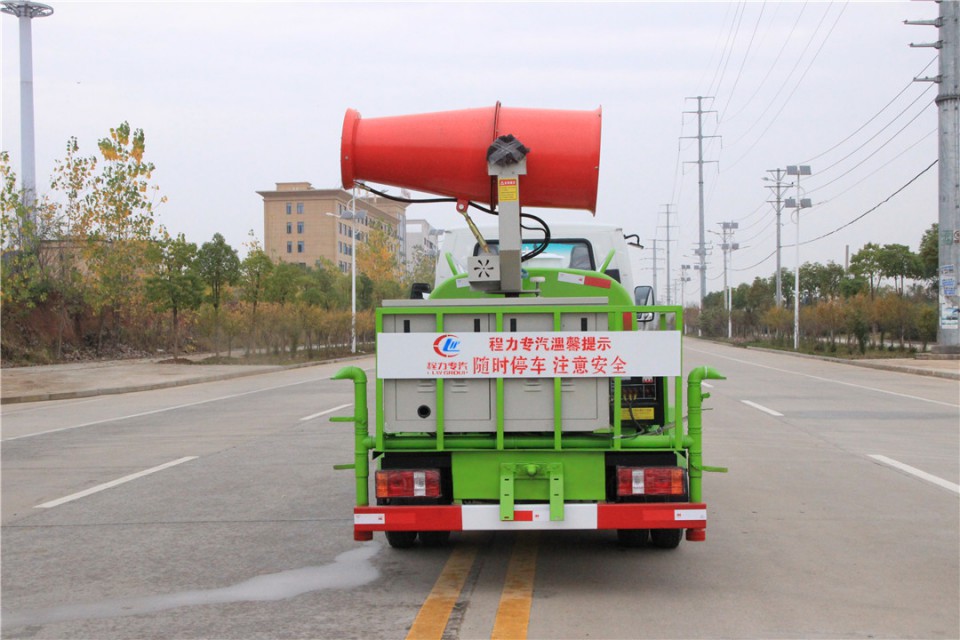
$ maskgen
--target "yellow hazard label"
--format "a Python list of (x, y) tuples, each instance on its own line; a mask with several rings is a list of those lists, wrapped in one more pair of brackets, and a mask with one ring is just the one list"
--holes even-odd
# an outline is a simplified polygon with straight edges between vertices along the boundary
[(514, 178), (502, 178), (498, 180), (498, 200), (501, 202), (518, 201), (518, 179)]
[(641, 420), (652, 420), (655, 416), (655, 411), (654, 407), (636, 407), (632, 408), (621, 408), (621, 420), (628, 420), (632, 419)]

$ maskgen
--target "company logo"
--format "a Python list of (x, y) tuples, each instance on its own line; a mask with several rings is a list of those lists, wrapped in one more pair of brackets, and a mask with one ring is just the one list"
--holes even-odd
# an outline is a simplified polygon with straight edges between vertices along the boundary
[(436, 339), (433, 344), (433, 348), (436, 353), (443, 357), (453, 357), (459, 354), (461, 342), (454, 334), (443, 334)]

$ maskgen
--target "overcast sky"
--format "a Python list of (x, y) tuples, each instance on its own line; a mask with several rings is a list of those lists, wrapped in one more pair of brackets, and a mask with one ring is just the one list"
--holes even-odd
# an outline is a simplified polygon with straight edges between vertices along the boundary
[[(772, 169), (805, 162), (814, 172), (800, 184), (815, 206), (802, 212), (801, 242), (835, 231), (878, 204), (937, 160), (935, 84), (910, 81), (917, 75), (937, 75), (935, 50), (907, 46), (937, 40), (936, 28), (903, 25), (903, 19), (933, 19), (939, 10), (934, 2), (770, 2), (740, 3), (298, 3), (52, 2), (54, 16), (32, 21), (38, 187), (42, 193), (70, 135), (78, 138), (83, 153), (94, 154), (97, 139), (124, 120), (146, 132), (147, 158), (156, 164), (155, 181), (169, 200), (159, 208), (159, 222), (199, 244), (218, 232), (239, 249), (251, 230), (262, 240), (262, 200), (255, 192), (285, 181), (308, 181), (318, 188), (339, 187), (339, 141), (344, 111), (352, 107), (369, 117), (491, 106), (585, 109), (604, 108), (597, 221), (617, 224), (640, 235), (649, 249), (634, 254), (640, 282), (651, 277), (653, 237), (659, 238), (662, 289), (666, 239), (664, 204), (673, 205), (672, 264), (675, 279), (681, 263), (693, 264), (698, 231), (697, 166), (696, 141), (681, 137), (697, 135), (694, 96), (713, 96), (704, 107), (718, 112), (704, 117), (705, 148), (706, 168), (706, 228), (718, 231), (721, 220), (739, 222), (731, 274), (733, 285), (775, 272), (775, 215), (762, 179)], [(907, 244), (915, 251), (924, 230), (937, 220), (937, 170), (935, 166), (887, 204), (838, 232), (801, 247), (801, 261), (843, 262), (847, 245), (853, 254), (866, 242)], [(2, 146), (20, 169), (17, 19), (2, 15)], [(451, 205), (411, 205), (407, 214), (444, 228), (462, 225)], [(718, 248), (709, 259), (708, 291), (722, 287), (722, 257)], [(549, 221), (587, 222), (589, 212), (535, 211)], [(797, 229), (785, 214), (782, 242), (793, 243)], [(794, 248), (784, 248), (784, 266), (794, 268)], [(692, 272), (688, 300), (698, 295), (698, 277)]]

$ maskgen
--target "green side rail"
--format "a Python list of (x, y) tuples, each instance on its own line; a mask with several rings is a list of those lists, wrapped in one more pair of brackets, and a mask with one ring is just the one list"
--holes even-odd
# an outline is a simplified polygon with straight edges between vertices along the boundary
[(707, 379), (722, 380), (726, 378), (709, 366), (703, 366), (695, 369), (688, 375), (688, 437), (690, 442), (689, 449), (689, 465), (690, 501), (696, 503), (702, 501), (702, 479), (703, 471), (712, 469), (705, 469), (702, 463), (702, 400), (711, 397), (709, 393), (702, 393), (702, 382)]
[(342, 369), (333, 376), (332, 380), (350, 379), (354, 381), (355, 389), (354, 416), (331, 417), (330, 422), (353, 422), (355, 429), (355, 460), (353, 464), (335, 465), (335, 470), (354, 468), (356, 480), (356, 498), (357, 506), (369, 506), (368, 488), (369, 468), (369, 458), (368, 451), (374, 447), (374, 440), (369, 436), (368, 427), (368, 415), (366, 399), (367, 393), (367, 378), (365, 373), (360, 367), (350, 366)]

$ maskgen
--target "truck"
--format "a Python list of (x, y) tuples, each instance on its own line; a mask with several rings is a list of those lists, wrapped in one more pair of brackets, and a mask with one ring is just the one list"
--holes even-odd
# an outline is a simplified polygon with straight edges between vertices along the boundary
[[(421, 299), (387, 300), (376, 312), (375, 409), (372, 422), (367, 409), (367, 374), (357, 366), (343, 367), (333, 378), (354, 381), (354, 414), (331, 419), (354, 424), (354, 462), (336, 467), (354, 470), (356, 489), (353, 525), (355, 541), (369, 540), (380, 530), (394, 548), (444, 545), (454, 531), (614, 530), (623, 545), (676, 549), (682, 540), (705, 541), (707, 514), (702, 489), (703, 465), (702, 426), (703, 380), (723, 378), (714, 368), (703, 366), (690, 372), (684, 389), (682, 370), (683, 307), (648, 304), (649, 291), (632, 285), (624, 242), (609, 228), (599, 234), (617, 241), (589, 243), (587, 233), (555, 233), (527, 207), (596, 210), (601, 111), (489, 108), (367, 119), (348, 109), (341, 138), (341, 171), (344, 188), (358, 187), (378, 193), (369, 182), (436, 194), (430, 201), (454, 202), (470, 231), (453, 239), (468, 249), (445, 252), (435, 288)], [(484, 232), (470, 217), (471, 208), (497, 217), (496, 233)]]

